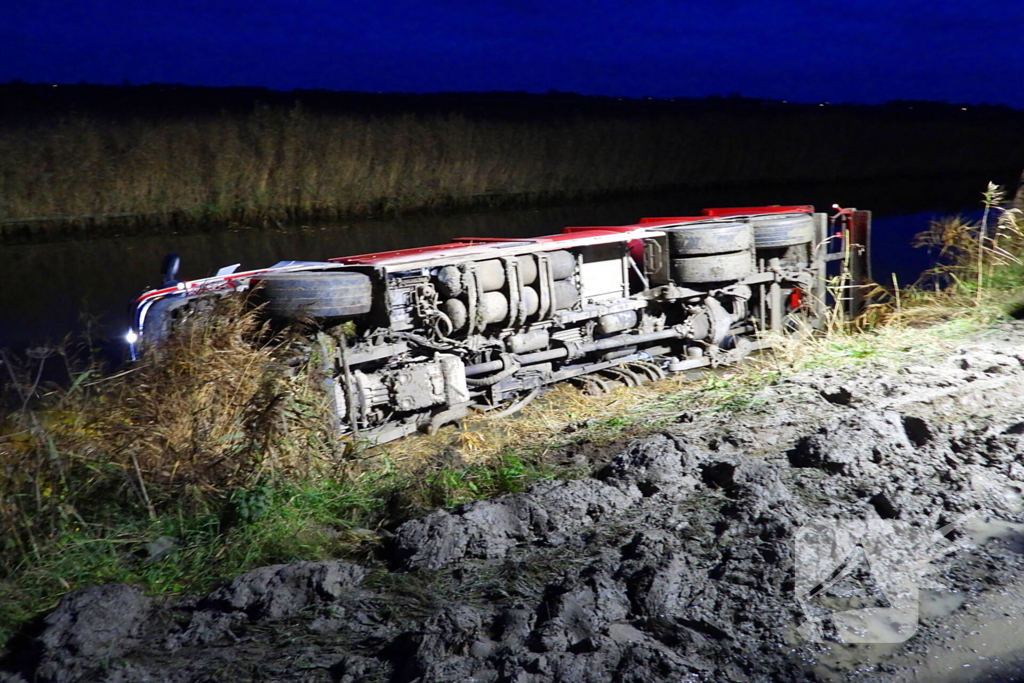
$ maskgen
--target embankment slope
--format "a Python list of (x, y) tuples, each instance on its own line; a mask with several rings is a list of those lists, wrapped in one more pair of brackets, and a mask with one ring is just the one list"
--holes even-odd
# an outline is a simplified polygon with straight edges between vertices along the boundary
[[(1024, 469), (1024, 323), (1008, 322), (888, 368), (869, 363), (798, 373), (761, 390), (736, 410), (678, 414), (672, 429), (624, 443), (586, 479), (538, 484), (526, 492), (439, 511), (400, 526), (377, 565), (332, 561), (277, 565), (247, 573), (206, 596), (159, 600), (122, 585), (94, 587), (66, 596), (57, 608), (10, 645), (0, 681), (392, 681), (541, 681), (1007, 680), (1021, 656), (1024, 566), (1020, 504)], [(916, 634), (903, 644), (854, 646), (806, 641), (796, 629), (809, 618), (879, 600), (878, 584), (858, 569), (803, 610), (796, 596), (795, 539), (799, 530), (818, 519), (838, 525), (853, 520), (899, 520), (929, 531), (972, 512), (975, 518), (953, 536), (967, 545), (935, 561)]]

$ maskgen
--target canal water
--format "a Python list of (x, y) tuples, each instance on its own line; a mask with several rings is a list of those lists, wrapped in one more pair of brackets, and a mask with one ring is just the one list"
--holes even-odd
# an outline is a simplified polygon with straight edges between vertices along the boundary
[(129, 301), (145, 289), (159, 284), (159, 265), (164, 254), (172, 251), (182, 256), (181, 278), (190, 279), (212, 275), (222, 266), (240, 263), (242, 270), (266, 266), (281, 260), (311, 260), (433, 244), (464, 236), (495, 237), (529, 237), (560, 232), (564, 226), (626, 225), (646, 216), (695, 215), (704, 207), (813, 204), (821, 211), (834, 204), (872, 210), (875, 218), (872, 263), (875, 280), (889, 284), (893, 272), (902, 284), (912, 282), (930, 263), (928, 253), (910, 247), (911, 239), (936, 217), (979, 210), (981, 194), (989, 180), (1015, 187), (1016, 175), (1013, 171), (981, 175), (751, 188), (740, 187), (664, 192), (598, 201), (523, 209), (483, 211), (431, 216), (418, 215), (347, 221), (329, 225), (289, 226), (276, 229), (246, 229), (123, 237), (114, 236), (64, 242), (0, 247), (0, 347), (20, 348), (56, 342), (83, 329), (84, 320), (93, 320), (99, 337), (119, 337), (127, 327)]

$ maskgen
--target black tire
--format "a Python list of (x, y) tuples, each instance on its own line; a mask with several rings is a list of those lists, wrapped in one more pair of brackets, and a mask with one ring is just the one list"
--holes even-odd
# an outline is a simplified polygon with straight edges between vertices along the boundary
[(815, 220), (810, 214), (780, 214), (768, 216), (753, 217), (749, 219), (753, 227), (753, 234), (755, 249), (761, 249), (785, 247), (813, 242), (815, 238)]
[(734, 252), (736, 253), (683, 258), (675, 258), (671, 260), (671, 273), (674, 281), (683, 284), (694, 284), (733, 281), (741, 279), (753, 273), (753, 260), (749, 251)]
[(158, 345), (167, 341), (170, 337), (178, 319), (176, 312), (190, 305), (191, 301), (185, 297), (175, 296), (167, 296), (156, 301), (148, 308), (143, 322), (142, 337), (143, 343), (149, 345)]
[(362, 273), (318, 271), (308, 272), (269, 273), (256, 278), (262, 285), (262, 296), (266, 303), (266, 310), (271, 316), (286, 318), (300, 317), (319, 318), (348, 317), (368, 313), (372, 306), (372, 285), (370, 277)]
[(727, 221), (712, 223), (695, 223), (667, 230), (669, 237), (670, 253), (674, 256), (692, 256), (728, 253), (749, 250), (753, 241), (751, 225), (744, 221)]

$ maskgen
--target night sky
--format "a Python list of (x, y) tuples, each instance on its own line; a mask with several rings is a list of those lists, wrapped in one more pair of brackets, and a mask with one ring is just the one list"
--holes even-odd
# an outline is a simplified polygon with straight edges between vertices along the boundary
[(560, 91), (618, 96), (691, 97), (732, 93), (780, 100), (878, 103), (894, 99), (943, 100), (958, 103), (999, 103), (1024, 108), (1024, 3), (956, 0), (859, 0), (843, 2), (723, 0), (628, 2), (597, 0), (589, 2), (410, 0), (334, 2), (327, 0), (1, 0), (0, 5), (0, 83), (18, 78), (28, 82), (77, 83), (181, 83), (193, 85), (256, 85), (278, 89), (311, 88), (381, 92), (488, 91)]

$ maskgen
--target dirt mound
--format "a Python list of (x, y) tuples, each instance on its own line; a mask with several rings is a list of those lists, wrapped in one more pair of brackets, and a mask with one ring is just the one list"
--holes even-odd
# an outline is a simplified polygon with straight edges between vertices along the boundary
[[(1017, 646), (1008, 641), (997, 659), (979, 660), (970, 633), (996, 635), (1024, 605), (1021, 493), (1024, 488), (1024, 362), (1016, 349), (1022, 327), (1013, 324), (977, 340), (936, 365), (883, 372), (875, 368), (796, 376), (760, 392), (757, 411), (700, 415), (676, 430), (635, 440), (590, 479), (540, 484), (523, 493), (434, 512), (399, 528), (379, 567), (365, 568), (339, 561), (265, 567), (241, 576), (207, 596), (159, 603), (124, 585), (92, 588), (67, 596), (3, 662), (3, 681), (201, 681), (205, 680), (549, 682), (617, 681), (932, 680), (964, 675), (1005, 677)], [(879, 646), (808, 642), (797, 631), (804, 621), (879, 599), (869, 573), (859, 568), (802, 604), (796, 593), (795, 538), (810, 523), (840, 525), (848, 520), (900, 522), (930, 531), (968, 514), (976, 517), (949, 537), (975, 541), (974, 546), (935, 560), (936, 575), (915, 636), (903, 643)]]

